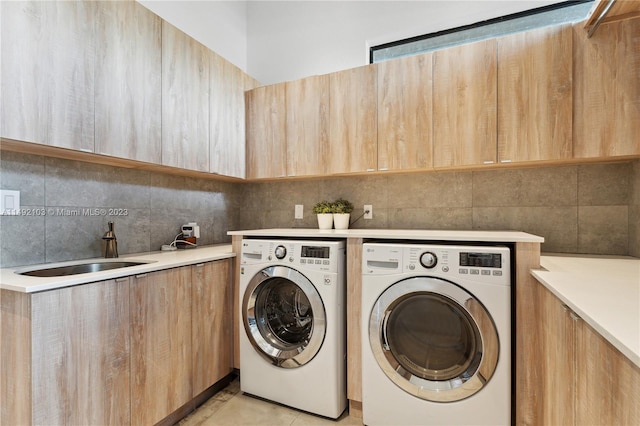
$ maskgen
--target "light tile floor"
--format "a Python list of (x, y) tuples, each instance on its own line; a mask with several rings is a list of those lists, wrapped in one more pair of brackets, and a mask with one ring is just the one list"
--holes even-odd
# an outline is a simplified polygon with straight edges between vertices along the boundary
[(231, 384), (212, 397), (194, 412), (180, 422), (178, 426), (243, 426), (247, 425), (266, 426), (327, 426), (331, 425), (350, 426), (362, 426), (362, 420), (350, 417), (346, 412), (337, 420), (333, 420), (313, 415), (260, 399), (245, 395), (240, 390), (239, 379), (235, 379)]

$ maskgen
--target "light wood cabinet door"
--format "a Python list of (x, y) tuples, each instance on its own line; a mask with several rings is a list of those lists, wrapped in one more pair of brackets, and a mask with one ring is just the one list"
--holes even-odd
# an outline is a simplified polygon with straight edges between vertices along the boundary
[(493, 39), (440, 50), (434, 53), (433, 89), (434, 167), (470, 166), (495, 163), (497, 155), (497, 63), (496, 40)]
[(162, 26), (162, 164), (170, 166), (199, 171), (209, 172), (209, 120), (210, 50), (164, 20)]
[(1, 74), (0, 137), (92, 152), (94, 151), (94, 98), (95, 16), (97, 4), (93, 2), (39, 1), (1, 2)]
[(238, 68), (220, 56), (212, 52), (210, 56), (210, 157), (210, 172), (231, 177), (245, 178), (246, 174), (245, 141), (245, 91), (258, 86), (257, 82)]
[(96, 153), (159, 164), (161, 164), (161, 19), (137, 2), (96, 2), (99, 12), (96, 25), (95, 130), (95, 149)]
[(322, 175), (327, 175), (328, 146), (329, 140), (329, 75), (322, 75), (302, 79), (286, 83), (286, 120), (287, 176)]
[(640, 155), (640, 54), (640, 18), (600, 26), (592, 38), (587, 38), (582, 22), (573, 26), (574, 41), (574, 139), (574, 158), (613, 157), (617, 156)]
[(572, 158), (572, 32), (571, 25), (560, 25), (522, 32), (504, 37), (498, 39), (498, 162), (514, 162), (567, 159)]
[(280, 178), (286, 176), (286, 107), (285, 100), (286, 94), (285, 83), (254, 88), (246, 93), (247, 147), (247, 178), (251, 179), (270, 178)]
[[(577, 325), (576, 344), (576, 369), (575, 373), (576, 383), (576, 425), (626, 425), (630, 426), (640, 424), (640, 369), (583, 321), (579, 321)], [(596, 36), (607, 27), (601, 27)]]
[(377, 109), (378, 123), (378, 170), (403, 170), (431, 168), (433, 164), (432, 153), (432, 136), (433, 132), (432, 119), (432, 53), (419, 55), (378, 63), (378, 105)]
[(31, 296), (32, 327), (31, 346), (32, 365), (33, 424), (130, 424), (130, 377), (129, 279), (125, 278), (36, 293)]
[(192, 273), (193, 278), (192, 287), (192, 318), (193, 396), (196, 396), (232, 372), (233, 345), (232, 334), (233, 323), (232, 288), (230, 277), (231, 260), (222, 260), (192, 266)]
[(377, 69), (375, 64), (330, 74), (329, 152), (328, 165), (329, 174), (373, 171), (377, 170)]
[(191, 267), (182, 267), (146, 274), (132, 278), (131, 291), (131, 425), (146, 425), (155, 424), (189, 401), (192, 395), (191, 312)]

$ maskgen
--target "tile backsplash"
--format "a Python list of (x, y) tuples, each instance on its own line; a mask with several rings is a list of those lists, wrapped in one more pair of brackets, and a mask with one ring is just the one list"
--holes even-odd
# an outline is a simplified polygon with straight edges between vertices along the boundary
[[(246, 184), (241, 187), (243, 202), (240, 225), (244, 229), (276, 227), (314, 227), (318, 224), (310, 209), (317, 201), (345, 197), (355, 204), (352, 228), (519, 230), (546, 237), (541, 250), (548, 252), (584, 253), (639, 256), (640, 211), (640, 160), (629, 162), (451, 172), (436, 172), (333, 178), (298, 181), (282, 181)], [(372, 204), (374, 219), (370, 220), (358, 219), (365, 204)], [(293, 213), (295, 204), (304, 204), (304, 219), (295, 221)]]
[[(640, 256), (640, 161), (478, 171), (434, 172), (251, 183), (233, 183), (185, 177), (2, 151), (0, 167), (0, 189), (21, 190), (21, 208), (44, 211), (45, 215), (0, 216), (0, 267), (7, 267), (97, 257), (103, 254), (102, 237), (109, 221), (114, 221), (120, 254), (154, 251), (172, 241), (183, 223), (197, 221), (201, 228), (201, 245), (228, 242), (227, 230), (286, 227), (317, 228), (317, 221), (311, 210), (315, 202), (345, 197), (355, 204), (352, 228), (519, 230), (546, 237), (542, 251)], [(373, 220), (358, 219), (364, 204), (373, 204)], [(294, 204), (304, 204), (304, 219), (294, 220)]]
[(236, 213), (239, 207), (238, 184), (170, 175), (3, 151), (0, 161), (0, 188), (21, 191), (21, 206), (27, 214), (19, 216), (0, 216), (0, 266), (5, 267), (100, 257), (104, 254), (102, 237), (107, 229), (107, 222), (114, 221), (119, 254), (136, 253), (159, 250), (162, 244), (169, 244), (179, 232), (181, 225), (190, 222), (198, 222), (201, 228), (201, 237), (198, 242), (203, 245), (231, 241), (226, 232), (239, 226)]

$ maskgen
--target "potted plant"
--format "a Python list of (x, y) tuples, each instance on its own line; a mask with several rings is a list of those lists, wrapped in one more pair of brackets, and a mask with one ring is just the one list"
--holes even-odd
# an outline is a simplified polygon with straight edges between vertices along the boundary
[(332, 203), (326, 201), (322, 201), (313, 206), (313, 213), (317, 214), (318, 223), (319, 229), (332, 229), (333, 223), (333, 208)]
[(335, 229), (348, 229), (350, 220), (350, 214), (353, 210), (353, 205), (350, 201), (340, 198), (332, 203), (333, 218)]

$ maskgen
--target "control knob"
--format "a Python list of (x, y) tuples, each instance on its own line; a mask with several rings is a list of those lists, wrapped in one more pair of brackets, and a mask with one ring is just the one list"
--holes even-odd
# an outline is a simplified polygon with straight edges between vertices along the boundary
[(429, 269), (435, 267), (437, 263), (437, 258), (435, 254), (431, 252), (424, 252), (420, 257), (420, 262), (422, 266)]
[(285, 247), (281, 245), (280, 245), (275, 248), (275, 255), (277, 259), (283, 259), (286, 255), (287, 251)]

